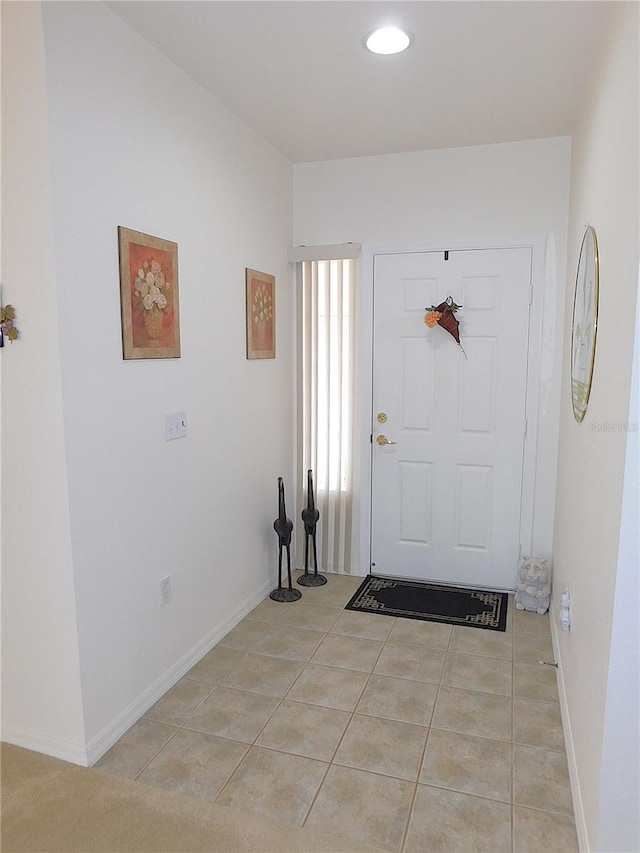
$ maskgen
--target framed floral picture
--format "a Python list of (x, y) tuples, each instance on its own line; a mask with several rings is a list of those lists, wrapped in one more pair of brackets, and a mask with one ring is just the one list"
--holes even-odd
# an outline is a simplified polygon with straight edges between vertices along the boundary
[(177, 243), (118, 226), (119, 246), (123, 359), (180, 358), (179, 302), (178, 297), (178, 247)]
[(254, 359), (275, 358), (275, 276), (246, 268), (246, 359)]

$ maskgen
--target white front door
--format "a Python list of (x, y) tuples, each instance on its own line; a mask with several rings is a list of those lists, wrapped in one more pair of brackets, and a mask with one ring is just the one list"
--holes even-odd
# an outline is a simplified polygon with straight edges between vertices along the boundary
[[(374, 263), (374, 316), (371, 563), (373, 573), (489, 588), (514, 589), (519, 556), (524, 437), (526, 432), (526, 396), (532, 251), (528, 248), (461, 251), (439, 252), (376, 255)], [(461, 307), (456, 315), (466, 358), (452, 336), (439, 326), (429, 329), (424, 324), (425, 308), (441, 303), (450, 295)], [(394, 444), (379, 445), (381, 434)]]

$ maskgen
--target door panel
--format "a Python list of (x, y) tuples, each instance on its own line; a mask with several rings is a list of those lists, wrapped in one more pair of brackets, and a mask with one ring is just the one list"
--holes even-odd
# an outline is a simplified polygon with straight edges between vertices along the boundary
[[(518, 561), (526, 389), (531, 261), (531, 249), (452, 251), (446, 261), (442, 252), (376, 255), (374, 270), (374, 332), (372, 512), (372, 569), (378, 573), (487, 587), (513, 588)], [(445, 329), (424, 327), (424, 310), (451, 295), (462, 306), (458, 314), (461, 340), (468, 359)], [(382, 433), (395, 443), (381, 446), (374, 440)], [(384, 424), (377, 421), (379, 411), (388, 415)]]
[(456, 493), (455, 506), (456, 510), (454, 547), (488, 551), (490, 546), (491, 520), (490, 514), (493, 478), (493, 468), (488, 466), (458, 465), (456, 469)]
[(433, 501), (432, 490), (432, 465), (424, 462), (404, 462), (400, 461), (400, 539), (405, 542), (419, 542), (428, 545), (431, 541), (431, 515), (430, 510)]

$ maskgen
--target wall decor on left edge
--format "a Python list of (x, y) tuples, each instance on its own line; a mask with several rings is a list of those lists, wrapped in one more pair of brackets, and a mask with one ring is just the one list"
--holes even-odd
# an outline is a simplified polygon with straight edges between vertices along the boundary
[(275, 358), (276, 353), (275, 322), (275, 276), (246, 268), (246, 359), (256, 359)]
[(123, 354), (123, 359), (180, 358), (180, 338), (178, 284), (178, 244), (170, 241), (118, 226)]

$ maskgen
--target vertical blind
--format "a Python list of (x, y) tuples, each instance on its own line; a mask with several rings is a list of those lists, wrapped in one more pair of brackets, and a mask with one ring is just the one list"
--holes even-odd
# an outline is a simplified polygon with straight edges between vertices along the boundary
[[(356, 260), (352, 259), (302, 261), (297, 266), (298, 320), (298, 405), (297, 491), (298, 506), (306, 506), (307, 469), (313, 471), (316, 505), (320, 513), (317, 535), (319, 569), (350, 574), (351, 566), (353, 498), (353, 443), (355, 336), (355, 292)], [(298, 538), (297, 565), (303, 566), (303, 543)]]

